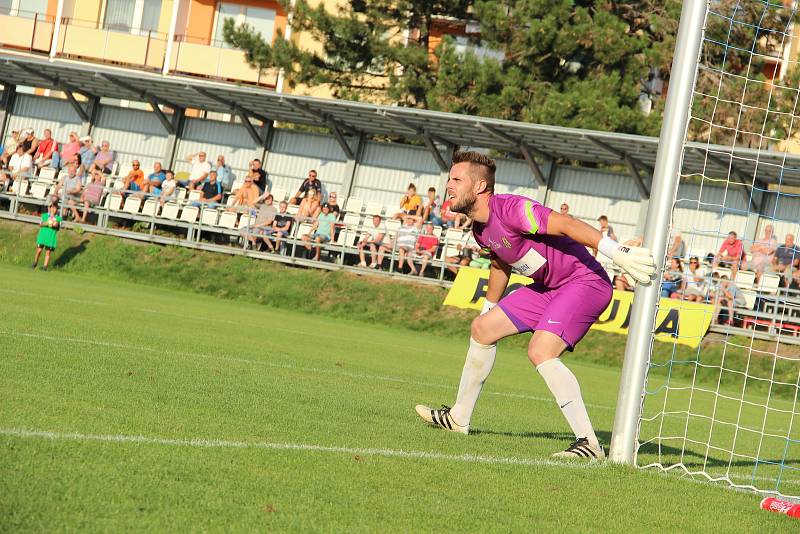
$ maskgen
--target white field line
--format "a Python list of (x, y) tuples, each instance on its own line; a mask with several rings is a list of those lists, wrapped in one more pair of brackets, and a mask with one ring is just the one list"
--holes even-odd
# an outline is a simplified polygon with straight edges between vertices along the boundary
[(439, 460), (496, 465), (509, 465), (535, 467), (601, 468), (607, 464), (600, 462), (579, 463), (566, 461), (561, 462), (545, 459), (489, 456), (466, 454), (447, 454), (435, 452), (397, 449), (348, 447), (297, 443), (265, 442), (250, 442), (210, 439), (178, 439), (128, 435), (103, 435), (75, 433), (63, 433), (47, 431), (10, 428), (0, 428), (0, 435), (24, 438), (35, 438), (65, 441), (127, 443), (180, 447), (233, 449), (257, 449), (333, 453), (408, 459)]
[[(146, 347), (117, 343), (82, 339), (63, 336), (52, 336), (43, 334), (12, 331), (0, 331), (0, 336), (23, 337), (68, 343), (83, 344), (134, 351), (162, 354), (172, 354), (180, 356), (192, 357), (263, 366), (299, 372), (344, 376), (351, 378), (389, 382), (406, 384), (415, 386), (457, 390), (454, 386), (404, 379), (397, 377), (348, 372), (344, 370), (297, 366), (291, 364), (262, 361), (184, 351), (173, 351), (160, 348)], [(497, 391), (487, 391), (485, 394), (501, 397), (516, 398), (541, 402), (554, 403), (552, 398)], [(586, 407), (609, 410), (615, 410), (612, 406), (587, 403)]]

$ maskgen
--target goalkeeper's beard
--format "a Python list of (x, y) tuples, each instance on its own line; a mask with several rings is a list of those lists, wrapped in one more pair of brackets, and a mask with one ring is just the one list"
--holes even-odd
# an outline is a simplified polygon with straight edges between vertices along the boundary
[(451, 211), (463, 214), (470, 218), (471, 218), (475, 209), (475, 205), (477, 201), (477, 196), (471, 192), (459, 199), (453, 199), (450, 208)]

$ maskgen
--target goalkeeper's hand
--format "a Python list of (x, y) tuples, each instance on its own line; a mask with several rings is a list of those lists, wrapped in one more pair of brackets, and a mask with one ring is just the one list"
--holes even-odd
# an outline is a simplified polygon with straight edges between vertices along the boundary
[(646, 248), (621, 245), (612, 239), (606, 236), (601, 239), (598, 246), (598, 250), (610, 259), (626, 273), (630, 275), (637, 282), (641, 284), (646, 284), (650, 282), (656, 271), (654, 259), (650, 250)]

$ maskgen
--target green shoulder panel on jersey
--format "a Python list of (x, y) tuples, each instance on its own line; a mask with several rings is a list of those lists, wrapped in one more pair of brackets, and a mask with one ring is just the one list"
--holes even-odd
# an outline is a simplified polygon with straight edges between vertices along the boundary
[(534, 234), (538, 232), (539, 226), (534, 215), (533, 210), (533, 205), (532, 201), (526, 201), (524, 207), (524, 211), (527, 218), (531, 225), (531, 230), (530, 228), (529, 233)]

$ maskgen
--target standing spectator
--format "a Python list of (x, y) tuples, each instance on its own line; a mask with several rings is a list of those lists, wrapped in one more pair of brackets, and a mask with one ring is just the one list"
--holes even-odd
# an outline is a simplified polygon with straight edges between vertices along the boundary
[(226, 163), (223, 155), (219, 155), (216, 160), (216, 164), (213, 168), (217, 174), (217, 180), (226, 192), (230, 191), (235, 178), (231, 169)]
[[(80, 223), (86, 223), (89, 208), (100, 204), (104, 189), (104, 175), (95, 168), (92, 173), (92, 179), (83, 190), (80, 199), (83, 205), (83, 212), (80, 218)], [(70, 206), (74, 211), (74, 202), (70, 199)]]
[(401, 199), (400, 204), (400, 211), (395, 214), (393, 218), (397, 219), (401, 219), (406, 215), (416, 216), (419, 215), (422, 208), (422, 201), (417, 192), (415, 184), (411, 183), (408, 186), (406, 194)]
[(367, 267), (365, 253), (365, 249), (369, 249), (371, 259), (370, 268), (376, 268), (378, 265), (376, 261), (377, 250), (382, 244), (387, 231), (380, 215), (373, 215), (370, 226), (365, 225), (363, 233), (357, 247), (359, 254), (360, 261), (359, 266), (363, 267)]
[(254, 159), (251, 163), (248, 175), (252, 177), (254, 185), (258, 189), (260, 194), (263, 194), (268, 189), (267, 184), (267, 173), (262, 167), (262, 162), (258, 159)]
[(253, 208), (257, 204), (259, 197), (259, 190), (254, 184), (254, 178), (248, 174), (244, 181), (244, 185), (237, 190), (234, 199), (233, 207), (248, 207)]
[(685, 244), (680, 233), (675, 233), (672, 238), (668, 249), (667, 258), (684, 258), (685, 254)]
[(672, 294), (677, 292), (681, 285), (682, 280), (683, 266), (680, 259), (672, 257), (670, 260), (669, 268), (664, 271), (662, 284), (661, 287), (661, 296), (664, 298), (669, 298)]
[(93, 164), (93, 166), (99, 170), (104, 174), (108, 175), (112, 174), (113, 166), (115, 157), (113, 152), (111, 151), (109, 141), (101, 141), (100, 150), (96, 152)]
[(317, 243), (313, 260), (320, 261), (321, 245), (331, 241), (333, 236), (333, 230), (336, 220), (335, 216), (331, 213), (328, 203), (322, 205), (321, 212), (317, 218), (309, 234), (304, 235), (301, 239), (308, 244), (304, 245), (308, 252), (312, 249), (311, 241)]
[(301, 199), (308, 198), (311, 191), (322, 193), (322, 184), (317, 178), (317, 171), (312, 169), (308, 172), (308, 176), (302, 183), (296, 194), (289, 200), (291, 204), (296, 204), (300, 203)]
[[(288, 203), (282, 200), (279, 204), (279, 209), (271, 228), (266, 233), (264, 241), (269, 251), (274, 252), (280, 249), (281, 239), (289, 235), (294, 220), (292, 216), (287, 213)], [(270, 236), (274, 237), (274, 241), (270, 239)]]
[(598, 219), (599, 229), (603, 237), (608, 237), (614, 240), (618, 240), (613, 229), (609, 224), (608, 216), (602, 214)]
[(132, 160), (132, 169), (124, 179), (124, 184), (123, 189), (135, 192), (142, 193), (146, 192), (145, 185), (145, 179), (144, 174), (140, 167), (140, 162), (137, 160)]
[(441, 198), (437, 195), (434, 187), (430, 187), (427, 192), (426, 196), (423, 200), (423, 220), (437, 226), (442, 226), (443, 223), (441, 215)]
[(84, 136), (79, 139), (81, 145), (78, 154), (80, 155), (81, 163), (85, 169), (90, 170), (94, 167), (94, 162), (98, 151), (97, 147), (93, 145), (93, 140), (91, 136)]
[(58, 205), (55, 203), (50, 203), (48, 207), (48, 212), (41, 215), (40, 228), (37, 238), (37, 248), (32, 268), (35, 269), (38, 263), (43, 249), (45, 250), (45, 258), (43, 268), (46, 272), (50, 261), (51, 253), (57, 247), (57, 233), (63, 220), (58, 213)]
[(165, 178), (161, 184), (159, 198), (159, 202), (162, 208), (166, 202), (175, 199), (178, 184), (175, 178), (173, 170), (167, 170), (165, 173)]
[(19, 144), (15, 153), (10, 159), (8, 167), (12, 174), (11, 175), (12, 181), (16, 179), (30, 174), (33, 164), (31, 154), (26, 153), (22, 144)]
[(53, 158), (53, 154), (56, 150), (57, 146), (55, 141), (52, 137), (52, 133), (50, 129), (45, 129), (43, 133), (44, 137), (40, 142), (33, 158), (35, 167), (39, 169), (46, 167), (51, 166)]
[(738, 239), (736, 231), (730, 231), (727, 238), (723, 243), (714, 259), (712, 264), (715, 269), (718, 265), (729, 266), (734, 270), (738, 270), (740, 263), (746, 261), (746, 256), (743, 251), (743, 245), (742, 241)]
[(257, 209), (255, 219), (252, 224), (248, 226), (246, 230), (239, 231), (245, 235), (251, 246), (255, 246), (258, 240), (267, 235), (268, 231), (271, 227), (277, 214), (277, 210), (273, 205), (273, 195), (267, 194), (263, 204)]
[[(785, 243), (777, 247), (773, 260), (772, 268), (774, 272), (779, 273), (782, 275), (786, 272), (788, 268), (800, 260), (800, 249), (798, 249), (794, 242), (794, 235), (788, 232), (785, 237)], [(788, 284), (789, 280), (788, 279), (784, 281)]]
[(564, 215), (568, 215), (569, 213), (569, 207), (567, 203), (565, 202), (563, 202), (560, 207), (560, 213)]
[(751, 258), (748, 264), (749, 269), (756, 272), (756, 277), (759, 278), (766, 268), (771, 266), (777, 247), (777, 241), (773, 234), (773, 225), (766, 225), (764, 229), (764, 234), (763, 239), (755, 240), (751, 246)]
[(65, 167), (72, 162), (76, 161), (76, 157), (80, 150), (81, 146), (78, 135), (75, 131), (68, 133), (68, 141), (62, 145), (59, 158), (61, 167)]
[(35, 136), (32, 128), (26, 128), (21, 133), (22, 140), (21, 142), (25, 150), (25, 154), (29, 155), (33, 159), (35, 154), (38, 149), (39, 141)]
[(723, 274), (719, 281), (719, 287), (717, 295), (718, 300), (718, 304), (715, 308), (712, 318), (712, 324), (717, 324), (720, 311), (723, 306), (727, 308), (727, 318), (724, 324), (729, 325), (734, 325), (734, 307), (742, 307), (746, 306), (746, 301), (741, 291), (735, 283)]
[(187, 155), (186, 160), (191, 164), (191, 168), (188, 180), (184, 180), (179, 182), (181, 186), (187, 187), (189, 189), (195, 189), (205, 182), (211, 171), (211, 165), (206, 159), (206, 154), (203, 150), (196, 153)]
[(672, 297), (681, 297), (685, 300), (689, 301), (704, 302), (706, 298), (707, 292), (705, 274), (705, 270), (700, 264), (699, 257), (691, 257), (682, 278), (681, 290), (679, 294), (673, 294)]
[(4, 141), (2, 155), (0, 155), (0, 167), (7, 167), (10, 159), (16, 152), (17, 147), (20, 143), (20, 135), (18, 129), (13, 129)]
[(146, 182), (147, 189), (146, 192), (155, 195), (161, 195), (161, 186), (166, 177), (166, 174), (163, 169), (161, 163), (157, 161), (153, 166), (153, 172), (148, 175)]
[(197, 201), (192, 203), (192, 205), (200, 206), (200, 205), (205, 204), (210, 207), (214, 207), (218, 206), (222, 199), (223, 193), (222, 186), (217, 181), (217, 172), (212, 170), (208, 175), (208, 181), (204, 182), (201, 187), (201, 198)]
[[(424, 233), (418, 237), (415, 247), (415, 258), (421, 260), (421, 265), (418, 274), (422, 277), (428, 264), (435, 256), (439, 245), (439, 239), (433, 233), (433, 226), (430, 222), (424, 225)], [(412, 270), (413, 272), (413, 264), (410, 263)]]

